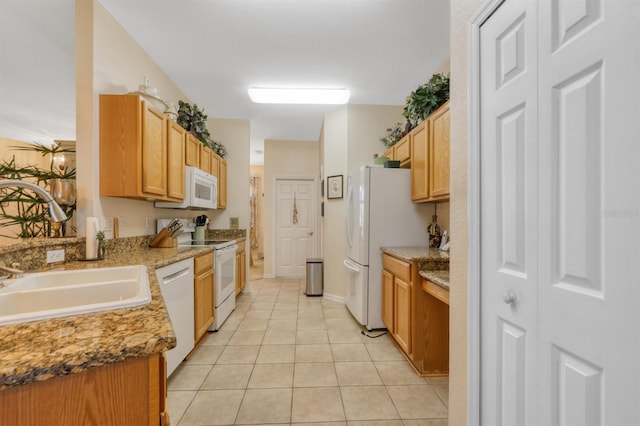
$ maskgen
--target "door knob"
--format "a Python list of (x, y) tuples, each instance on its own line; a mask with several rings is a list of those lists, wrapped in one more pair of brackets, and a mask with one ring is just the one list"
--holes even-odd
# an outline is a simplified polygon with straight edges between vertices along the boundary
[(514, 304), (516, 300), (516, 297), (512, 290), (508, 290), (503, 296), (503, 299), (504, 303), (509, 304)]
[(307, 235), (312, 236), (314, 232), (312, 231), (307, 233), (309, 234)]

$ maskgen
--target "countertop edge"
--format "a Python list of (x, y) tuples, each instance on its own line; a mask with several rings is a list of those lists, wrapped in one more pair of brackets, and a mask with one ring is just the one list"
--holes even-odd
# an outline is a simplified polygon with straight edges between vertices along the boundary
[[(76, 373), (122, 361), (152, 355), (175, 347), (176, 339), (156, 277), (155, 270), (173, 263), (212, 251), (210, 247), (145, 249), (112, 257), (108, 255), (106, 260), (97, 262), (72, 262), (52, 265), (42, 270), (58, 268), (73, 269), (95, 268), (142, 264), (147, 267), (152, 298), (150, 303), (142, 307), (130, 308), (0, 326), (0, 390)], [(106, 324), (104, 331), (113, 332), (113, 336), (100, 336), (98, 332), (92, 334), (94, 323)], [(45, 342), (45, 336), (51, 332), (53, 342)], [(57, 334), (60, 342), (56, 346), (53, 333)], [(109, 344), (98, 342), (101, 338), (109, 340)], [(69, 340), (73, 342), (65, 346), (64, 340)], [(133, 324), (138, 328), (127, 327), (127, 324)]]

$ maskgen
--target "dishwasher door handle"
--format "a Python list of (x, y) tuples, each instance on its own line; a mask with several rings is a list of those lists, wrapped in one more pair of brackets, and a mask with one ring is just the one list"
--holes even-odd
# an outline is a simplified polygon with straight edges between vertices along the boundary
[(162, 277), (161, 282), (162, 285), (167, 285), (188, 275), (189, 275), (189, 270), (190, 269), (187, 268), (180, 270), (164, 277)]

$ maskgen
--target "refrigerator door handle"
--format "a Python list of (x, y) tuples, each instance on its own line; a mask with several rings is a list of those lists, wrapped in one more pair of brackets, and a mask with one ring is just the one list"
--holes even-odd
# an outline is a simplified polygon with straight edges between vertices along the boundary
[(349, 259), (345, 258), (343, 262), (344, 265), (349, 269), (355, 272), (360, 272), (360, 268), (357, 267), (359, 266)]
[(351, 176), (348, 176), (347, 184), (348, 188), (347, 193), (347, 206), (346, 225), (348, 246), (351, 248), (353, 246), (352, 235), (353, 219), (352, 215), (353, 215), (352, 207), (353, 191), (353, 187), (351, 183)]

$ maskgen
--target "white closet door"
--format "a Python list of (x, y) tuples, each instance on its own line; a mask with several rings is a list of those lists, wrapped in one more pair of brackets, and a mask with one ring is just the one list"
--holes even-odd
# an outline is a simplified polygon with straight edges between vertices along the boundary
[(506, 0), (480, 28), (480, 65), (481, 273), (480, 388), (481, 424), (490, 425), (640, 425), (640, 369), (635, 365), (640, 356), (640, 142), (640, 3), (635, 0), (546, 0), (534, 1)]
[(638, 269), (640, 265), (640, 157), (639, 124), (640, 74), (639, 51), (640, 3), (636, 0), (595, 1), (585, 0), (557, 1), (546, 0), (539, 3), (539, 97), (540, 207), (539, 294), (539, 331), (540, 425), (640, 425), (640, 401), (638, 365), (640, 358), (640, 283)]
[(536, 394), (530, 391), (537, 374), (535, 367), (537, 330), (536, 318), (537, 310), (537, 191), (537, 107), (536, 6), (534, 2), (506, 1), (481, 28), (481, 159), (482, 165), (481, 194), (482, 198), (481, 231), (482, 266), (481, 271), (481, 385), (482, 423), (488, 425), (514, 425), (531, 424), (535, 418)]

